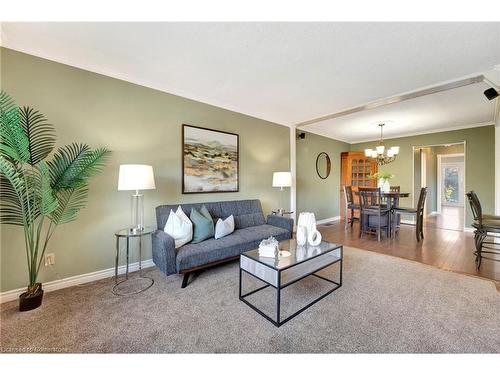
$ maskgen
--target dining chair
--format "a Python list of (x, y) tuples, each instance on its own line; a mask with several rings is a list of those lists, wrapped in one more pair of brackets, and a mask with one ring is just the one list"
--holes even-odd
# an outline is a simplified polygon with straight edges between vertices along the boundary
[(377, 235), (378, 241), (381, 241), (381, 233), (383, 229), (388, 237), (390, 237), (391, 227), (391, 218), (390, 211), (382, 201), (382, 196), (379, 188), (360, 188), (359, 192), (361, 197), (360, 202), (360, 225), (359, 238), (365, 233), (372, 233), (375, 231)]
[[(479, 269), (483, 258), (496, 261), (500, 261), (500, 258), (488, 257), (483, 257), (482, 253), (496, 255), (500, 255), (500, 244), (494, 240), (500, 236), (496, 235), (496, 234), (500, 233), (500, 216), (483, 214), (481, 204), (479, 199), (474, 191), (466, 193), (473, 215), (474, 221), (472, 225), (475, 229), (474, 234), (474, 238), (476, 250), (474, 254), (476, 257), (476, 267)], [(485, 241), (489, 237), (494, 241)], [(484, 247), (487, 250), (483, 250)]]
[[(381, 192), (381, 189), (377, 187), (358, 187), (358, 193), (360, 197), (360, 204), (361, 202), (361, 192), (364, 191), (373, 192), (377, 192), (375, 191)], [(377, 204), (376, 199), (372, 197), (373, 203), (375, 205)]]
[(424, 209), (427, 192), (427, 187), (422, 187), (420, 193), (418, 201), (416, 208), (412, 208), (400, 207), (398, 206), (393, 208), (393, 212), (395, 216), (404, 214), (407, 215), (416, 215), (416, 236), (417, 242), (424, 238), (423, 231)]
[[(355, 203), (353, 197), (352, 186), (344, 186), (345, 204), (345, 230), (346, 228), (347, 230), (349, 222), (351, 227), (352, 227), (355, 220), (360, 220), (358, 219), (360, 218), (355, 216), (354, 211), (360, 209), (360, 205)], [(351, 213), (351, 217), (349, 219), (348, 215), (349, 209)]]
[(399, 193), (400, 191), (400, 186), (390, 186), (390, 192), (395, 192)]

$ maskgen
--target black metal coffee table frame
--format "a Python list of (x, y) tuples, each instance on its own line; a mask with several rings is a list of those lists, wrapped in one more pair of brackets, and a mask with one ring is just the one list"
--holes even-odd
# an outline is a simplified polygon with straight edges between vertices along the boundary
[[(239, 299), (277, 327), (279, 327), (298, 315), (316, 303), (329, 295), (342, 286), (343, 246), (339, 246), (338, 248), (332, 250), (340, 249), (340, 257), (333, 261), (319, 268), (283, 285), (281, 283), (281, 273), (286, 270), (303, 263), (294, 264), (282, 269), (274, 270), (278, 272), (278, 285), (277, 287), (271, 284), (259, 277), (241, 268), (241, 261), (239, 268)], [(283, 320), (281, 320), (281, 291), (287, 287), (310, 276), (313, 276), (321, 279), (335, 285), (335, 286), (302, 308), (292, 314)], [(276, 290), (276, 320), (265, 313), (245, 298), (270, 286)], [(265, 285), (242, 295), (242, 280), (243, 272), (265, 283)], [(340, 263), (339, 280), (338, 282), (328, 279), (316, 273), (336, 263)], [(263, 265), (272, 269), (269, 265), (254, 259), (253, 260)], [(329, 253), (323, 253), (317, 256), (323, 256)], [(305, 260), (308, 261), (317, 257), (315, 257)], [(241, 256), (245, 256), (243, 253)]]

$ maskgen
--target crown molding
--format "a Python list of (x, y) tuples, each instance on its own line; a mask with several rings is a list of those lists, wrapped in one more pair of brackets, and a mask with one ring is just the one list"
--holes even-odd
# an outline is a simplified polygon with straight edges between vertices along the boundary
[[(388, 137), (384, 136), (384, 141), (388, 139), (392, 139), (403, 138), (414, 136), (429, 134), (445, 132), (465, 129), (482, 127), (495, 125), (495, 122), (491, 121), (487, 121), (485, 122), (465, 125), (461, 125), (448, 127), (440, 128), (418, 132), (406, 133), (402, 135), (397, 135)], [(380, 139), (379, 138), (373, 138), (361, 140), (353, 142), (350, 142), (350, 144), (358, 144), (368, 142), (378, 141)]]
[(237, 106), (208, 99), (190, 92), (178, 90), (172, 91), (153, 82), (141, 79), (94, 64), (87, 64), (74, 61), (69, 58), (61, 59), (57, 59), (48, 55), (41, 51), (34, 51), (16, 47), (9, 44), (8, 40), (3, 40), (4, 43), (0, 46), (15, 51), (58, 63), (119, 80), (127, 82), (186, 99), (194, 101), (251, 117), (268, 122), (273, 124), (290, 128), (293, 124), (285, 124), (276, 119), (271, 116), (257, 114), (243, 110)]
[(341, 138), (335, 138), (330, 134), (327, 132), (321, 130), (313, 129), (309, 129), (306, 128), (302, 129), (295, 129), (300, 132), (310, 133), (327, 138), (348, 144), (352, 144), (351, 141)]

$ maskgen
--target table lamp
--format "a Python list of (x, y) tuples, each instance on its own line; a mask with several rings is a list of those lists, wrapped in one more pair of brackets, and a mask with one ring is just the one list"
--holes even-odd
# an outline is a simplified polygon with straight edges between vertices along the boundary
[(155, 189), (155, 184), (153, 170), (152, 166), (136, 164), (125, 164), (121, 166), (120, 164), (118, 186), (118, 190), (135, 190), (135, 194), (131, 196), (131, 231), (135, 233), (144, 230), (144, 205), (143, 194), (140, 194), (140, 190), (144, 190)]
[[(292, 179), (291, 172), (274, 172), (273, 175), (272, 187), (279, 187), (282, 192), (284, 188), (285, 187), (291, 187), (292, 185)], [(278, 208), (278, 214), (282, 215), (286, 211), (282, 208)]]

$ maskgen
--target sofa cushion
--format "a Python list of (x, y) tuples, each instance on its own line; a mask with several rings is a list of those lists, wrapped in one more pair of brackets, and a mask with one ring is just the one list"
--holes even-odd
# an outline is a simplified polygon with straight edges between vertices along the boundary
[(205, 240), (214, 236), (214, 224), (212, 219), (204, 205), (200, 211), (194, 208), (191, 211), (190, 218), (193, 224), (194, 230), (192, 243), (194, 244), (199, 243)]
[(243, 252), (257, 248), (261, 240), (273, 236), (279, 241), (291, 238), (291, 233), (285, 229), (265, 224), (257, 226), (235, 230), (232, 234), (217, 240), (213, 238), (207, 240), (196, 244), (190, 243), (178, 249), (177, 252), (176, 262), (177, 270), (180, 271), (204, 265), (208, 263), (215, 262), (227, 258), (237, 256)]
[[(235, 228), (240, 229), (252, 226), (265, 224), (265, 219), (262, 210), (260, 200), (256, 199), (251, 200), (244, 200), (202, 203), (193, 203), (181, 204), (183, 211), (187, 213), (191, 212), (191, 208), (201, 209), (202, 205), (205, 205), (215, 222), (220, 218), (224, 219), (233, 214), (235, 221)], [(171, 209), (176, 210), (178, 205), (162, 205), (157, 207), (156, 208), (156, 213), (158, 229), (163, 229), (167, 220)]]
[(215, 239), (219, 239), (224, 237), (234, 232), (235, 228), (233, 215), (230, 215), (229, 217), (224, 220), (223, 220), (219, 218), (215, 226)]

